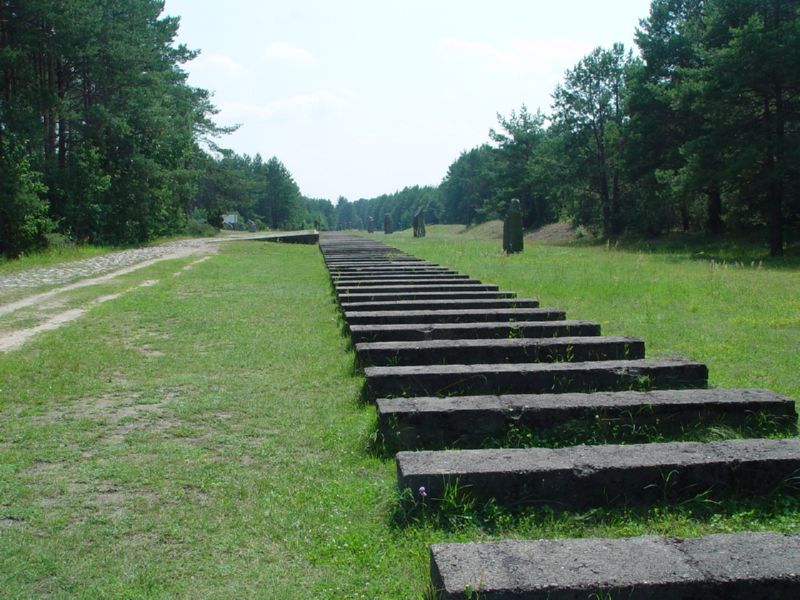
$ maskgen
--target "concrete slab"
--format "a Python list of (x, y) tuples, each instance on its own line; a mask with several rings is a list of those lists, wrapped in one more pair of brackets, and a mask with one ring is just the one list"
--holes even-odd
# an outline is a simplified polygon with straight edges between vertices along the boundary
[(501, 339), (529, 337), (580, 336), (600, 335), (601, 327), (599, 323), (581, 320), (564, 320), (560, 321), (543, 321), (448, 323), (421, 323), (374, 325), (350, 325), (350, 332), (353, 343), (393, 341), (410, 341), (440, 339)]
[(490, 284), (458, 283), (442, 283), (436, 284), (407, 282), (405, 283), (399, 283), (369, 286), (336, 286), (335, 289), (338, 296), (356, 293), (409, 293), (432, 292), (453, 292), (486, 291), (498, 291), (498, 286)]
[(355, 274), (349, 273), (342, 275), (332, 274), (333, 282), (337, 285), (344, 285), (348, 284), (361, 285), (377, 280), (383, 280), (406, 281), (424, 279), (433, 279), (437, 280), (446, 279), (459, 279), (466, 280), (470, 279), (468, 275), (459, 274), (454, 272), (423, 272), (419, 273), (411, 272), (400, 273), (392, 272), (387, 273), (383, 272), (374, 274)]
[(771, 533), (737, 533), (711, 535), (695, 539), (680, 539), (650, 536), (618, 539), (593, 538), (565, 540), (512, 541), (431, 545), (430, 557), (432, 584), (441, 600), (462, 600), (473, 594), (482, 600), (585, 600), (595, 598), (635, 600), (720, 600), (788, 599), (800, 597), (800, 536)]
[(693, 360), (617, 360), (590, 362), (531, 363), (415, 366), (388, 366), (368, 367), (364, 369), (366, 379), (364, 393), (366, 398), (412, 396), (444, 396), (490, 394), (560, 393), (574, 392), (701, 388), (706, 387), (708, 374), (706, 365)]
[[(514, 298), (517, 294), (512, 291), (489, 291), (457, 290), (455, 291), (396, 292), (360, 293), (342, 294), (338, 296), (340, 304), (359, 304), (367, 302), (374, 302), (381, 303), (402, 300), (438, 300), (491, 299)], [(382, 309), (376, 308), (375, 310), (401, 310), (396, 308)], [(343, 307), (343, 311), (348, 309)]]
[(376, 400), (379, 431), (389, 447), (401, 450), (455, 448), (480, 448), (489, 440), (509, 439), (509, 430), (522, 428), (539, 433), (570, 427), (592, 434), (601, 420), (624, 431), (642, 430), (664, 434), (678, 434), (687, 427), (703, 424), (723, 424), (733, 426), (751, 421), (756, 414), (777, 428), (796, 432), (798, 417), (794, 401), (770, 391), (753, 389), (696, 389), (692, 390), (673, 390), (551, 394), (490, 396), (428, 397), (381, 399)]
[(800, 472), (800, 438), (781, 439), (741, 439), (707, 443), (686, 442), (541, 448), (399, 452), (396, 456), (399, 487), (415, 491), (424, 486), (427, 492), (427, 501), (432, 505), (444, 497), (445, 487), (456, 485), (480, 504), (491, 499), (500, 505), (513, 507), (549, 505), (572, 510), (585, 510), (597, 507), (643, 505), (685, 501), (701, 495), (705, 498), (718, 498), (730, 495), (750, 496), (772, 493)]
[(435, 273), (452, 272), (452, 270), (434, 263), (424, 261), (418, 262), (390, 262), (386, 263), (359, 265), (352, 266), (340, 265), (329, 265), (328, 267), (330, 274), (375, 274), (396, 271), (400, 273), (421, 273), (430, 272)]
[(310, 245), (318, 243), (320, 236), (319, 232), (315, 230), (302, 230), (300, 231), (295, 231), (274, 233), (261, 235), (257, 237), (242, 238), (241, 240), (233, 240), (236, 241), (261, 241), (300, 244), (306, 244)]
[[(514, 292), (469, 292), (461, 293), (434, 292), (430, 293), (419, 293), (390, 295), (392, 300), (383, 300), (386, 295), (349, 295), (340, 297), (341, 309), (347, 312), (372, 311), (428, 310), (447, 309), (488, 309), (511, 308), (538, 308), (539, 302), (535, 299), (524, 299), (514, 298)], [(372, 299), (367, 301), (354, 301), (354, 296), (368, 297)]]
[(438, 340), (411, 342), (381, 342), (357, 344), (355, 348), (359, 363), (366, 366), (388, 366), (499, 363), (552, 362), (566, 361), (575, 362), (642, 359), (645, 355), (645, 344), (641, 338), (614, 336), (591, 336), (587, 337), (528, 338), (473, 340)]
[(338, 290), (346, 288), (368, 288), (380, 286), (390, 286), (411, 285), (415, 286), (424, 285), (446, 285), (450, 286), (459, 285), (477, 285), (482, 284), (480, 280), (465, 278), (454, 278), (450, 277), (438, 278), (430, 278), (429, 277), (416, 279), (393, 279), (371, 278), (347, 282), (334, 281), (334, 287)]
[(446, 310), (390, 311), (377, 311), (345, 312), (344, 317), (349, 325), (390, 324), (463, 323), (526, 321), (557, 321), (565, 319), (565, 312), (559, 309), (549, 308), (509, 308), (505, 309), (480, 309)]

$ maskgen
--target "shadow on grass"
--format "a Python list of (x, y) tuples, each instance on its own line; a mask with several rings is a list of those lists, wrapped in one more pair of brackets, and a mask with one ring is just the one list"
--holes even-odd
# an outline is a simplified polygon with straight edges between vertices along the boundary
[(418, 490), (397, 490), (395, 502), (388, 510), (389, 527), (398, 531), (416, 527), (431, 528), (448, 533), (456, 533), (477, 528), (489, 535), (503, 535), (509, 532), (524, 536), (547, 537), (584, 537), (596, 535), (607, 537), (654, 534), (688, 537), (710, 533), (750, 530), (776, 530), (784, 532), (797, 532), (796, 516), (800, 511), (800, 478), (793, 476), (769, 493), (761, 496), (748, 496), (744, 493), (712, 494), (710, 489), (683, 500), (665, 500), (634, 506), (624, 504), (580, 510), (543, 503), (537, 505), (530, 502), (516, 506), (501, 505), (493, 499), (481, 503), (465, 488), (454, 485), (446, 486), (441, 498), (422, 498)]
[(786, 244), (783, 257), (770, 257), (764, 234), (754, 234), (737, 237), (721, 235), (708, 235), (700, 233), (672, 233), (656, 238), (646, 238), (629, 235), (613, 240), (595, 238), (581, 240), (565, 245), (569, 247), (606, 247), (609, 251), (632, 252), (641, 252), (667, 256), (672, 262), (697, 261), (712, 262), (749, 268), (766, 268), (780, 270), (800, 270), (800, 240), (800, 231), (786, 237), (791, 241)]
[[(707, 415), (698, 415), (695, 422), (681, 426), (658, 420), (644, 423), (632, 413), (626, 418), (611, 418), (575, 419), (547, 429), (534, 429), (510, 422), (503, 432), (482, 435), (471, 432), (462, 436), (448, 436), (444, 431), (437, 437), (430, 435), (422, 439), (414, 435), (415, 429), (403, 430), (395, 417), (381, 429), (377, 421), (365, 447), (370, 455), (383, 459), (393, 458), (398, 451), (467, 449), (471, 448), (488, 449), (517, 448), (561, 448), (580, 445), (637, 444), (681, 441), (710, 442), (734, 439), (773, 438), (795, 437), (799, 432), (796, 420), (751, 412), (735, 422)], [(361, 398), (362, 404), (372, 404), (373, 400)]]

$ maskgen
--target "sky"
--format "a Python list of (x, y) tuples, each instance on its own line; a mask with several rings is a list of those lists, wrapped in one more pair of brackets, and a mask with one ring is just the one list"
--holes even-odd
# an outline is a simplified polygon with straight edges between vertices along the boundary
[(202, 53), (185, 66), (191, 85), (212, 91), (218, 125), (241, 125), (236, 132), (217, 141), (240, 154), (275, 156), (289, 169), (304, 195), (317, 198), (370, 198), (414, 185), (438, 185), (455, 159), (464, 151), (489, 142), (488, 131), (497, 125), (497, 114), (507, 115), (524, 104), (531, 110), (550, 111), (551, 94), (568, 70), (596, 47), (620, 42), (635, 50), (633, 40), (638, 21), (649, 14), (648, 0), (289, 0), (166, 0), (164, 15), (180, 16), (179, 42)]

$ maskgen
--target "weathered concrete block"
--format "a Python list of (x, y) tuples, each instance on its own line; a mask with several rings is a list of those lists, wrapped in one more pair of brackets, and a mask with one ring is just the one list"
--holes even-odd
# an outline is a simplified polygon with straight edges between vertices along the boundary
[(766, 390), (732, 389), (692, 389), (642, 392), (629, 391), (612, 392), (492, 396), (428, 397), (377, 399), (378, 429), (389, 447), (403, 450), (453, 448), (480, 448), (489, 440), (507, 439), (510, 431), (522, 428), (538, 433), (564, 429), (583, 430), (589, 435), (597, 431), (600, 422), (615, 424), (622, 431), (645, 431), (666, 434), (680, 433), (687, 427), (703, 424), (722, 424), (733, 426), (750, 422), (754, 416), (760, 416), (775, 427), (796, 432), (797, 414), (794, 401)]
[(414, 490), (425, 487), (428, 502), (433, 505), (445, 495), (445, 487), (457, 485), (480, 504), (490, 499), (504, 506), (549, 505), (578, 510), (600, 507), (651, 504), (661, 502), (679, 502), (699, 496), (718, 498), (733, 494), (747, 496), (770, 493), (800, 472), (800, 439), (741, 439), (707, 443), (683, 442), (543, 448), (399, 452), (396, 456), (399, 487)]
[(433, 300), (496, 299), (507, 299), (516, 297), (516, 293), (512, 291), (460, 291), (456, 291), (408, 292), (399, 293), (391, 292), (339, 294), (340, 305), (345, 303), (382, 302), (390, 302), (394, 300), (402, 300), (429, 299)]
[(593, 336), (584, 338), (578, 337), (495, 339), (483, 340), (438, 340), (411, 342), (381, 342), (356, 344), (355, 350), (359, 364), (367, 366), (384, 366), (511, 363), (570, 361), (574, 362), (643, 359), (645, 354), (644, 340), (637, 338), (613, 336)]
[(364, 394), (370, 398), (406, 396), (442, 396), (488, 394), (553, 393), (638, 390), (707, 387), (708, 370), (704, 364), (687, 360), (615, 360), (617, 361), (544, 363), (413, 366), (383, 367), (368, 367), (364, 369), (366, 380)]
[(695, 539), (680, 539), (649, 536), (618, 539), (591, 538), (564, 540), (510, 541), (432, 545), (430, 556), (432, 584), (441, 600), (462, 600), (472, 593), (482, 600), (585, 600), (595, 598), (635, 600), (780, 600), (800, 597), (800, 536), (771, 533), (713, 534)]
[(338, 297), (343, 311), (379, 311), (455, 309), (525, 307), (538, 308), (538, 301), (534, 299), (521, 299), (513, 298), (513, 292), (458, 292), (454, 293), (444, 292), (430, 292), (426, 293), (376, 294), (353, 294), (345, 295)]
[(405, 283), (403, 284), (369, 285), (359, 286), (343, 286), (335, 288), (338, 296), (357, 293), (395, 293), (442, 292), (493, 291), (498, 291), (498, 286), (490, 284), (479, 284), (467, 283), (453, 284), (449, 283), (435, 284), (425, 284)]
[(452, 279), (470, 280), (469, 276), (451, 272), (430, 273), (430, 272), (417, 273), (413, 272), (407, 272), (403, 273), (395, 273), (361, 274), (356, 275), (350, 274), (341, 275), (335, 274), (331, 274), (333, 281), (339, 285), (349, 284), (351, 283), (356, 285), (376, 280), (380, 280), (407, 281), (425, 279), (431, 280)]
[(586, 336), (600, 335), (602, 327), (598, 323), (579, 320), (565, 320), (561, 321), (545, 321), (449, 323), (422, 323), (379, 325), (350, 325), (350, 332), (353, 343), (395, 341), (411, 341), (441, 339), (503, 339), (529, 337)]
[(395, 287), (410, 286), (425, 286), (430, 285), (451, 287), (452, 286), (467, 286), (482, 285), (480, 280), (448, 277), (442, 278), (427, 278), (404, 280), (376, 278), (369, 278), (357, 281), (353, 283), (346, 283), (334, 282), (334, 286), (338, 290), (350, 288), (369, 288), (383, 286)]
[(393, 232), (393, 228), (392, 219), (391, 215), (385, 213), (384, 218), (384, 233), (387, 234), (392, 234)]
[(483, 295), (473, 299), (471, 293), (458, 294), (459, 298), (453, 298), (444, 293), (431, 293), (429, 294), (405, 294), (393, 295), (398, 300), (390, 301), (383, 301), (372, 295), (372, 301), (362, 302), (350, 302), (354, 296), (340, 297), (342, 309), (348, 312), (365, 311), (390, 311), (426, 309), (430, 310), (445, 309), (487, 309), (527, 307), (534, 308), (538, 307), (538, 301), (534, 299), (520, 299), (507, 297), (487, 298)]
[(452, 310), (396, 311), (379, 311), (345, 312), (345, 319), (349, 325), (369, 324), (432, 323), (467, 323), (513, 321), (549, 321), (564, 320), (565, 312), (559, 309), (547, 308), (530, 309), (526, 308), (510, 308), (508, 309), (488, 309), (484, 310), (476, 309)]
[(522, 217), (520, 203), (518, 199), (512, 199), (507, 215), (504, 221), (503, 236), (503, 250), (508, 254), (522, 252), (524, 243)]
[(302, 244), (310, 245), (319, 243), (319, 232), (315, 231), (305, 230), (300, 231), (266, 234), (257, 238), (243, 238), (242, 241), (263, 241), (279, 243)]
[(431, 267), (417, 267), (377, 266), (375, 267), (360, 267), (343, 269), (329, 268), (329, 272), (332, 278), (338, 279), (347, 278), (362, 278), (376, 277), (381, 275), (385, 275), (389, 278), (402, 278), (409, 275), (419, 278), (428, 275), (452, 275), (461, 278), (464, 277), (454, 271), (441, 267), (429, 266)]
[(394, 256), (381, 258), (370, 258), (354, 256), (342, 257), (338, 257), (324, 256), (324, 261), (327, 267), (332, 269), (339, 268), (362, 268), (394, 266), (406, 267), (432, 265), (427, 261), (417, 258), (398, 255)]
[(428, 273), (435, 274), (456, 273), (446, 268), (431, 264), (410, 264), (403, 266), (396, 263), (385, 263), (380, 265), (348, 267), (341, 267), (329, 266), (328, 269), (332, 277), (353, 277), (357, 276), (362, 277), (372, 277), (381, 274), (397, 275), (412, 274), (424, 274)]
[(426, 233), (425, 224), (425, 217), (424, 208), (420, 206), (414, 214), (413, 221), (413, 237), (418, 238), (425, 237)]

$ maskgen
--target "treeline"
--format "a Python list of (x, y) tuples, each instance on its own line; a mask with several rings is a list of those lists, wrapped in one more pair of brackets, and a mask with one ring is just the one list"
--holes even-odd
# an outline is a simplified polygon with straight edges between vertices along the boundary
[(444, 220), (469, 223), (503, 215), (512, 196), (521, 199), (526, 227), (536, 226), (566, 218), (608, 237), (632, 230), (653, 236), (674, 229), (719, 232), (766, 229), (771, 255), (782, 255), (786, 233), (797, 230), (800, 212), (800, 1), (789, 0), (654, 0), (635, 37), (642, 57), (636, 58), (619, 43), (608, 49), (598, 48), (569, 70), (554, 92), (551, 114), (529, 113), (525, 107), (500, 120), (499, 130), (489, 133), (492, 143), (463, 153), (450, 167), (440, 188)]
[(423, 207), (426, 211), (426, 219), (428, 223), (436, 223), (441, 222), (441, 205), (439, 199), (439, 189), (435, 186), (411, 186), (391, 194), (386, 194), (370, 199), (360, 199), (352, 203), (341, 197), (338, 199), (335, 210), (335, 226), (342, 229), (351, 228), (367, 229), (371, 218), (376, 229), (382, 229), (384, 216), (388, 214), (395, 229), (403, 229), (411, 227), (414, 214), (419, 207)]
[[(416, 204), (433, 206), (436, 218), (449, 223), (474, 223), (503, 216), (512, 198), (520, 198), (526, 228), (566, 219), (608, 238), (629, 231), (655, 236), (670, 230), (741, 231), (766, 230), (771, 255), (782, 255), (786, 233), (797, 231), (800, 215), (800, 1), (791, 0), (654, 0), (635, 37), (642, 57), (635, 57), (620, 44), (594, 50), (565, 74), (564, 81), (553, 91), (551, 113), (529, 112), (525, 106), (506, 117), (499, 115), (499, 126), (489, 134), (489, 143), (465, 152), (451, 164), (443, 183)], [(413, 209), (392, 196), (363, 201), (360, 214), (390, 212), (404, 228)]]
[(243, 215), (273, 227), (293, 227), (322, 218), (318, 213), (332, 214), (332, 205), (304, 201), (286, 168), (275, 158), (264, 163), (258, 158), (239, 157), (216, 147), (212, 139), (231, 130), (213, 124), (214, 109), (205, 90), (189, 86), (182, 66), (197, 53), (175, 43), (179, 19), (161, 16), (164, 2), (153, 0), (0, 0), (0, 253), (11, 257), (46, 244), (46, 235), (54, 231), (82, 243), (132, 244), (184, 230), (194, 218), (220, 225), (222, 213), (240, 207)]
[(214, 157), (204, 153), (200, 162), (202, 168), (196, 183), (196, 194), (189, 217), (191, 221), (205, 222), (217, 228), (222, 227), (222, 215), (226, 213), (236, 213), (245, 221), (251, 221), (259, 228), (287, 229), (304, 228), (331, 229), (336, 222), (334, 208), (329, 200), (306, 198), (301, 193), (299, 187), (284, 164), (274, 156), (264, 163), (260, 156), (250, 157), (246, 155), (241, 156), (227, 150), (218, 150), (218, 156)]
[(526, 228), (566, 219), (608, 238), (630, 231), (656, 236), (669, 230), (766, 231), (772, 256), (782, 254), (786, 235), (796, 235), (800, 221), (800, 0), (654, 0), (635, 37), (641, 57), (618, 45), (594, 50), (569, 71), (554, 91), (550, 113), (520, 109), (502, 117), (485, 144), (464, 152), (451, 164), (440, 186), (412, 187), (370, 199), (330, 201), (303, 197), (287, 168), (276, 158), (240, 156), (215, 146), (213, 139), (229, 130), (215, 126), (208, 92), (187, 85), (182, 65), (196, 53), (174, 43), (179, 20), (162, 16), (163, 2), (151, 0), (0, 0), (0, 251), (10, 257), (43, 244), (46, 233), (56, 231), (82, 242), (135, 243), (183, 230), (193, 223), (220, 227), (223, 213), (235, 212), (259, 225), (275, 228), (367, 228), (370, 217), (379, 230), (387, 213), (397, 229), (409, 227), (415, 210), (425, 208), (427, 221), (470, 224), (503, 216), (512, 198), (520, 199)]
[(44, 243), (44, 233), (56, 229), (78, 240), (105, 243), (134, 243), (176, 230), (185, 218), (185, 208), (193, 201), (197, 162), (202, 158), (198, 139), (219, 132), (210, 119), (214, 111), (206, 91), (188, 86), (181, 65), (196, 55), (185, 47), (173, 45), (179, 20), (159, 17), (164, 3), (153, 0), (0, 0), (0, 202), (0, 245), (3, 253), (11, 256)]

